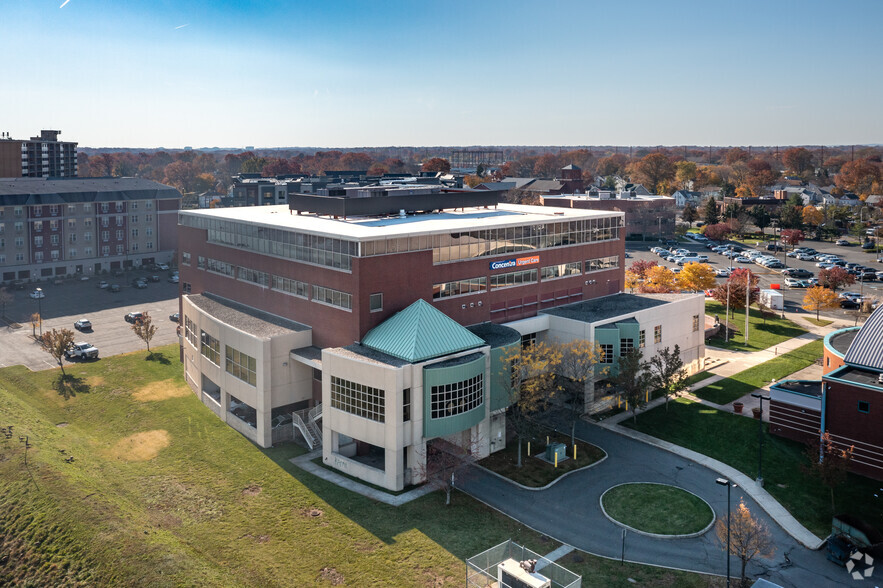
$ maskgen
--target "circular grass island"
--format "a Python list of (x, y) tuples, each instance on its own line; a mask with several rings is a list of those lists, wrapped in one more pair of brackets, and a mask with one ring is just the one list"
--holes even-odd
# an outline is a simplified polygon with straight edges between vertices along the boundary
[(680, 537), (688, 537), (702, 534), (708, 530), (714, 521), (714, 513), (710, 505), (698, 496), (675, 486), (653, 483), (626, 483), (608, 489), (601, 497), (601, 507), (607, 517), (616, 523), (641, 533), (657, 536)]

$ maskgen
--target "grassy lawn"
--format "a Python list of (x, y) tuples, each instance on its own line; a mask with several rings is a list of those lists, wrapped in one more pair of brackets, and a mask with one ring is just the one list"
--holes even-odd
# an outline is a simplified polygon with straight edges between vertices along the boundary
[[(755, 420), (712, 409), (683, 398), (670, 403), (668, 413), (662, 406), (640, 415), (636, 425), (629, 421), (623, 424), (629, 427), (707, 455), (730, 465), (752, 478), (757, 476), (758, 454), (758, 424)], [(814, 478), (803, 473), (801, 466), (807, 462), (804, 445), (769, 434), (764, 423), (763, 470), (766, 488), (791, 514), (816, 535), (823, 538), (829, 534), (832, 514), (829, 491)], [(883, 495), (876, 499), (881, 483), (851, 473), (846, 483), (835, 491), (837, 510), (861, 517), (883, 530)]]
[[(448, 508), (441, 493), (435, 492), (399, 508), (383, 505), (335, 486), (294, 467), (288, 460), (304, 451), (292, 443), (262, 451), (215, 417), (185, 386), (176, 345), (156, 349), (156, 361), (145, 361), (146, 353), (140, 352), (70, 366), (67, 397), (56, 391), (57, 369), (33, 373), (20, 366), (0, 369), (0, 427), (14, 426), (12, 438), (0, 435), (0, 582), (13, 585), (166, 586), (324, 586), (338, 582), (353, 586), (463, 586), (465, 558), (509, 538), (545, 554), (559, 545), (458, 492)], [(627, 586), (624, 573), (650, 586), (719, 586), (707, 577), (643, 566), (620, 567), (602, 559), (577, 553), (580, 573), (591, 574), (602, 585)], [(28, 435), (27, 467), (24, 448), (18, 437)]]
[[(747, 347), (744, 342), (744, 330), (745, 318), (744, 309), (735, 311), (731, 310), (729, 323), (732, 329), (728, 342), (725, 342), (723, 334), (706, 340), (709, 346), (740, 351), (754, 351), (766, 349), (784, 341), (806, 333), (806, 330), (789, 320), (776, 316), (763, 319), (758, 309), (751, 309), (749, 319), (749, 341)], [(706, 315), (719, 316), (723, 322), (726, 308), (724, 304), (711, 300), (706, 300)]]
[(706, 379), (710, 378), (715, 375), (711, 372), (707, 371), (703, 371), (695, 374), (687, 378), (687, 384), (691, 386), (697, 383)]
[(568, 472), (593, 464), (604, 457), (604, 452), (596, 446), (577, 440), (577, 458), (572, 460), (573, 448), (569, 446), (570, 437), (560, 434), (550, 436), (550, 442), (561, 442), (567, 446), (567, 456), (571, 458), (560, 462), (557, 467), (537, 457), (545, 452), (545, 439), (532, 443), (530, 449), (532, 457), (527, 456), (527, 443), (522, 445), (522, 467), (517, 467), (518, 445), (517, 441), (508, 444), (506, 448), (492, 454), (478, 463), (480, 465), (520, 484), (530, 487), (543, 487)]
[(830, 325), (834, 321), (822, 319), (817, 319), (813, 317), (804, 317), (803, 319), (812, 324), (817, 326), (822, 327)]
[(731, 376), (705, 386), (693, 392), (695, 396), (721, 405), (730, 403), (738, 398), (770, 383), (773, 379), (780, 380), (802, 369), (811, 365), (823, 355), (823, 340), (818, 339), (789, 352)]
[(632, 483), (615, 487), (605, 493), (602, 499), (604, 509), (612, 518), (630, 527), (650, 533), (672, 535), (681, 535), (699, 532), (712, 522), (713, 512), (707, 503), (698, 497), (684, 490), (668, 485), (640, 483)]

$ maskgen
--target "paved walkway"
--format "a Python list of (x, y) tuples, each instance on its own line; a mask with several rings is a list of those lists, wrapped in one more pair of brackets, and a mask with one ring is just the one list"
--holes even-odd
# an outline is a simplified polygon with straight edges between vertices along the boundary
[(313, 460), (322, 456), (322, 449), (317, 449), (306, 454), (290, 459), (292, 464), (318, 477), (356, 493), (389, 505), (398, 506), (409, 502), (436, 490), (431, 484), (426, 484), (413, 490), (396, 495), (368, 486), (345, 476), (336, 473), (313, 462)]

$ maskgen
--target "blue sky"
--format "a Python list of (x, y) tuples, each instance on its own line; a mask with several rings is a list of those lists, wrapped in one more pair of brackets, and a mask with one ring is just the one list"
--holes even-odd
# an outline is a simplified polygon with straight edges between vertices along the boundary
[(633, 1), (581, 2), (413, 1), (353, 2), (144, 0), (140, 2), (79, 0), (1, 0), (0, 129), (20, 139), (45, 128), (62, 129), (62, 139), (79, 141), (82, 146), (171, 147), (454, 145), (493, 144), (518, 145), (678, 145), (682, 144), (751, 145), (883, 143), (883, 1)]

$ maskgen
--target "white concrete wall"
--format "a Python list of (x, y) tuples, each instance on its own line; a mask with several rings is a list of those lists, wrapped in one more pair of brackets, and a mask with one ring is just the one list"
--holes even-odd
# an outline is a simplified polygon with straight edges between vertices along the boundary
[[(308, 330), (288, 333), (268, 339), (255, 336), (232, 327), (203, 312), (184, 297), (182, 308), (182, 336), (186, 317), (193, 321), (198, 339), (200, 329), (220, 341), (220, 365), (216, 365), (201, 354), (200, 349), (192, 346), (185, 335), (182, 339), (186, 379), (191, 387), (205, 403), (228, 424), (262, 447), (272, 446), (271, 415), (272, 408), (311, 398), (312, 394), (310, 369), (289, 361), (289, 349), (311, 345), (312, 332)], [(254, 358), (256, 363), (256, 385), (251, 385), (225, 371), (225, 349), (228, 345)], [(229, 412), (231, 395), (256, 409), (256, 428), (252, 428)], [(220, 387), (221, 399), (219, 409), (212, 399), (202, 399), (201, 385), (203, 374)]]

